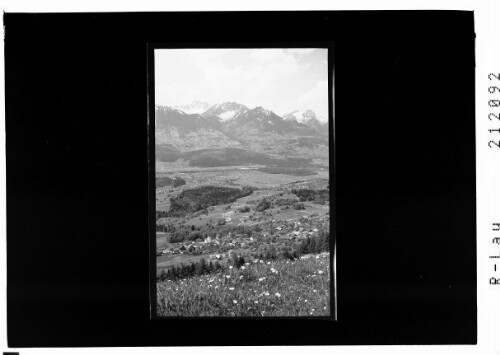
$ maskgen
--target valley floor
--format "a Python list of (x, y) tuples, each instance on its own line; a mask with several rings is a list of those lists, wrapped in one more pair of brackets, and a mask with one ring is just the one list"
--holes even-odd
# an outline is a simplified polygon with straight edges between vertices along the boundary
[(156, 188), (157, 315), (161, 317), (180, 316), (192, 317), (204, 316), (331, 316), (330, 291), (330, 248), (330, 211), (328, 170), (317, 170), (313, 176), (299, 176), (271, 173), (238, 167), (221, 169), (198, 169), (194, 171), (160, 172), (156, 178), (166, 184)]

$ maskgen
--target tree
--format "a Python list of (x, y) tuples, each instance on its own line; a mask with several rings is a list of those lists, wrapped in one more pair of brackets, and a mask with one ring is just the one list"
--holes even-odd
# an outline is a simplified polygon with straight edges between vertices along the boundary
[(265, 200), (267, 199), (265, 198), (257, 204), (254, 211), (261, 212), (269, 208), (270, 208), (271, 205), (269, 201)]
[(201, 259), (199, 263), (200, 263), (200, 267), (202, 271), (202, 273), (205, 273), (207, 270), (206, 260), (205, 259)]
[(294, 203), (293, 207), (295, 207), (293, 208), (297, 210), (301, 210), (305, 209), (305, 207), (303, 203), (297, 203), (299, 202), (295, 203)]
[(250, 207), (248, 206), (244, 206), (240, 208), (239, 211), (239, 212), (243, 213), (248, 212), (250, 211)]
[(292, 255), (288, 249), (286, 249), (282, 251), (281, 256), (284, 259), (294, 259), (293, 255)]
[(202, 233), (199, 231), (193, 231), (195, 232), (191, 232), (187, 238), (187, 240), (192, 241), (193, 241), (199, 238), (202, 238)]
[(310, 249), (310, 245), (311, 239), (312, 238), (308, 237), (302, 241), (302, 245), (301, 248), (302, 254), (306, 254), (311, 252)]
[(321, 230), (318, 235), (318, 239), (319, 247), (318, 247), (320, 251), (329, 251), (329, 233), (325, 232), (326, 231)]
[(176, 243), (184, 241), (184, 236), (180, 233), (172, 233), (168, 238), (169, 243)]
[[(199, 263), (196, 263), (195, 274), (196, 275), (198, 276), (203, 274), (204, 270), (203, 271), (203, 266), (201, 262), (197, 262)], [(203, 258), (202, 260), (204, 260)]]
[(179, 277), (179, 274), (178, 269), (174, 266), (171, 268), (171, 278), (173, 279), (177, 279), (175, 278)]
[(317, 239), (315, 238), (311, 238), (310, 240), (309, 249), (309, 253), (317, 253), (318, 251), (318, 246)]
[(231, 253), (231, 261), (230, 259), (231, 264), (233, 267), (237, 267), (238, 265), (239, 260), (239, 256), (237, 254), (233, 253), (232, 255)]
[(270, 254), (270, 258), (273, 259), (275, 259), (277, 255), (276, 246), (273, 244), (271, 244), (268, 250)]
[(183, 263), (181, 263), (179, 268), (179, 272), (178, 277), (184, 278), (185, 276), (186, 278), (185, 267)]

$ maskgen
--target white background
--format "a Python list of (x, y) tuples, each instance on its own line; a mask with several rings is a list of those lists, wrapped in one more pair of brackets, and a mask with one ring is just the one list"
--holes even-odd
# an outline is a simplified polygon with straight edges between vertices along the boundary
[[(494, 247), (491, 241), (494, 236), (500, 236), (500, 232), (492, 232), (492, 223), (500, 223), (499, 193), (500, 173), (500, 148), (488, 148), (488, 140), (500, 140), (499, 132), (489, 133), (488, 129), (500, 128), (500, 122), (488, 121), (488, 112), (500, 113), (500, 108), (491, 109), (488, 105), (490, 98), (500, 99), (500, 94), (489, 94), (487, 88), (494, 83), (488, 80), (488, 73), (500, 73), (500, 0), (470, 1), (359, 1), (351, 0), (342, 2), (322, 0), (292, 1), (267, 0), (239, 1), (229, 0), (158, 2), (144, 0), (138, 1), (114, 1), (90, 0), (78, 2), (55, 0), (34, 1), (4, 0), (0, 2), (0, 10), (7, 12), (99, 12), (172, 11), (277, 10), (467, 10), (474, 10), (476, 39), (476, 142), (477, 202), (478, 298), (478, 346), (366, 346), (306, 347), (249, 347), (236, 349), (229, 347), (181, 348), (110, 348), (52, 349), (7, 349), (6, 311), (6, 198), (5, 145), (5, 110), (3, 41), (1, 41), (0, 68), (0, 110), (1, 114), (0, 125), (0, 351), (18, 351), (22, 354), (156, 354), (189, 354), (200, 351), (205, 355), (245, 354), (286, 352), (291, 353), (338, 354), (458, 354), (483, 354), (500, 355), (500, 286), (490, 286), (488, 280), (493, 274), (493, 261), (488, 257), (500, 253), (500, 246)], [(500, 278), (500, 262), (495, 276)]]

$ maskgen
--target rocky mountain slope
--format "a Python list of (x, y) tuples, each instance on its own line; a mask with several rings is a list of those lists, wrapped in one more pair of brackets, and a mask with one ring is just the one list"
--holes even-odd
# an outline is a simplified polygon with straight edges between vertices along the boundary
[(188, 114), (178, 109), (160, 106), (155, 109), (155, 139), (157, 145), (168, 144), (180, 151), (186, 151), (210, 148), (239, 147), (240, 143), (231, 139), (221, 131), (220, 123), (218, 120), (209, 118), (207, 119), (197, 114)]
[(316, 131), (322, 135), (328, 135), (328, 119), (320, 115), (316, 115), (314, 111), (310, 110), (306, 110), (304, 111), (300, 110), (296, 110), (282, 116), (287, 121), (296, 121), (316, 130)]
[[(317, 158), (328, 159), (328, 136), (327, 123), (323, 122), (310, 110), (304, 112), (296, 111), (282, 117), (260, 106), (252, 109), (234, 102), (228, 102), (211, 106), (201, 114), (185, 112), (178, 107), (156, 106), (155, 127), (156, 146), (164, 145), (181, 153), (186, 152), (210, 149), (217, 149), (220, 155), (221, 149), (237, 148), (268, 155), (274, 157), (291, 158), (296, 157), (313, 159)], [(185, 108), (190, 112), (198, 111), (205, 107), (204, 103), (195, 102)]]
[(246, 106), (237, 103), (231, 102), (225, 102), (225, 103), (214, 105), (201, 114), (206, 118), (215, 117), (221, 122), (226, 122), (235, 118), (249, 110)]

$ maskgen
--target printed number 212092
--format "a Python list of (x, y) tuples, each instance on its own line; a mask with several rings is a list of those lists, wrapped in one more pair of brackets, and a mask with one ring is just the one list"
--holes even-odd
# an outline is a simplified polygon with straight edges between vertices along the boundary
[[(496, 74), (490, 73), (487, 78), (491, 81), (496, 81), (496, 86), (489, 86), (488, 91), (491, 95), (496, 95), (500, 94), (500, 73)], [(488, 100), (488, 106), (491, 108), (500, 108), (500, 98), (495, 98), (495, 97)], [(491, 122), (494, 118), (500, 121), (500, 112), (491, 112), (488, 114), (488, 118)], [(500, 148), (500, 140), (495, 141), (493, 140), (489, 140), (488, 145), (491, 148)], [(500, 128), (496, 129), (488, 129), (489, 133), (493, 133), (496, 132), (500, 134)]]

